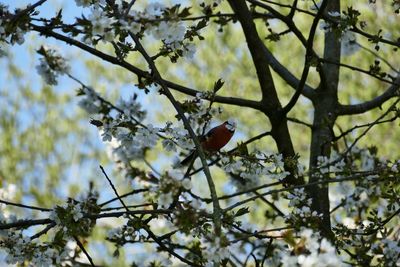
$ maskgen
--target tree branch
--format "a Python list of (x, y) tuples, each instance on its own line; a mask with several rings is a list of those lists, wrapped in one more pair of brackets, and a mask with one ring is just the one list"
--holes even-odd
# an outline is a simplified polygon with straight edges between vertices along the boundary
[[(30, 24), (31, 28), (45, 36), (49, 36), (73, 46), (77, 47), (103, 60), (115, 65), (120, 66), (133, 73), (141, 77), (152, 79), (152, 75), (148, 72), (141, 69), (125, 61), (109, 55), (89, 46), (74, 39), (61, 34), (57, 33), (53, 31), (49, 28), (44, 26), (39, 26), (34, 24)], [(212, 100), (215, 102), (231, 105), (254, 108), (260, 111), (261, 105), (259, 101), (249, 100), (240, 98), (217, 96)], [(170, 81), (162, 79), (162, 82), (168, 87), (174, 90), (187, 95), (194, 96), (200, 92), (194, 89), (186, 87)]]
[(261, 40), (257, 32), (251, 13), (248, 8), (246, 4), (245, 0), (229, 0), (230, 5), (233, 10), (237, 16), (241, 24), (254, 65), (256, 69), (257, 74), (262, 95), (262, 101), (269, 113), (281, 109), (274, 83), (268, 64), (266, 64), (268, 61), (264, 52), (264, 45)]
[(85, 255), (90, 263), (92, 267), (95, 267), (95, 265), (91, 257), (84, 247), (82, 243), (77, 236), (73, 236), (74, 239), (79, 247)]
[(44, 208), (28, 205), (26, 205), (18, 203), (11, 202), (4, 200), (0, 199), (0, 203), (2, 203), (6, 205), (14, 206), (22, 208), (32, 209), (33, 210), (37, 210), (45, 212), (48, 212), (52, 210), (50, 209)]
[[(257, 74), (261, 90), (262, 96), (261, 102), (263, 106), (261, 111), (268, 117), (272, 125), (271, 134), (275, 141), (279, 152), (281, 153), (285, 159), (296, 157), (289, 131), (287, 125), (286, 115), (282, 111), (282, 107), (277, 94), (270, 69), (269, 69), (267, 49), (259, 36), (251, 14), (245, 0), (229, 0), (229, 4), (236, 14), (241, 25), (246, 39), (248, 48), (252, 57)], [(295, 177), (297, 170), (287, 164), (285, 160), (285, 168), (290, 174), (287, 178), (286, 182), (291, 183), (301, 183), (302, 178), (297, 180)]]
[[(283, 109), (283, 113), (287, 114), (294, 106), (299, 98), (304, 88), (308, 75), (311, 64), (312, 58), (316, 55), (313, 50), (314, 38), (318, 24), (323, 15), (325, 9), (329, 1), (326, 0), (322, 2), (317, 14), (314, 19), (310, 30), (308, 39), (306, 45), (305, 64), (301, 78), (295, 93), (292, 97), (288, 103)], [(323, 70), (320, 66), (318, 68), (322, 75)]]
[(384, 103), (391, 98), (396, 96), (399, 95), (400, 81), (400, 74), (395, 80), (391, 86), (389, 86), (385, 92), (379, 96), (369, 101), (364, 102), (359, 104), (349, 105), (339, 105), (337, 111), (338, 111), (338, 115), (347, 115), (360, 114), (373, 109), (379, 107)]

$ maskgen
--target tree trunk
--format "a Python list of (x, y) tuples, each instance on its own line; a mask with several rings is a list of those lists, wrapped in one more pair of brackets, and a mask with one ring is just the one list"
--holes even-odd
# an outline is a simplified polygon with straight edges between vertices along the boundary
[[(331, 142), (333, 138), (333, 126), (337, 116), (338, 99), (337, 92), (339, 80), (339, 66), (331, 64), (324, 64), (322, 68), (321, 83), (317, 91), (317, 96), (313, 102), (314, 108), (314, 117), (310, 150), (310, 167), (311, 173), (309, 182), (315, 182), (321, 179), (327, 179), (329, 176), (322, 176), (315, 171), (317, 166), (319, 156), (324, 156), (329, 158), (331, 151)], [(332, 238), (330, 218), (329, 184), (312, 186), (308, 188), (308, 193), (312, 200), (312, 209), (322, 215), (322, 220), (319, 226), (322, 235), (328, 238)], [(325, 34), (324, 59), (337, 62), (340, 62), (340, 44), (339, 37), (334, 33), (330, 31)], [(326, 12), (340, 12), (340, 0), (330, 0), (327, 6)]]

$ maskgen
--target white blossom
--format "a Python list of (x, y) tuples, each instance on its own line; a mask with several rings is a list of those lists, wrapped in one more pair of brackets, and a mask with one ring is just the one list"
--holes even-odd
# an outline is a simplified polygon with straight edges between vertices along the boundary
[(336, 254), (335, 248), (331, 245), (329, 241), (324, 238), (321, 241), (318, 234), (314, 233), (312, 229), (303, 229), (300, 233), (301, 240), (298, 242), (303, 242), (308, 253), (297, 255), (290, 255), (288, 251), (284, 251), (281, 255), (281, 260), (282, 266), (286, 266), (288, 267), (292, 266), (311, 267), (327, 267), (346, 266), (342, 261), (339, 255)]
[(159, 138), (157, 134), (158, 134), (159, 128), (154, 127), (150, 124), (146, 126), (148, 127), (146, 128), (139, 128), (136, 133), (135, 136), (134, 140), (137, 145), (139, 145), (143, 147), (147, 147), (151, 148), (155, 146)]
[(221, 161), (221, 162), (223, 165), (223, 169), (227, 172), (237, 172), (241, 170), (243, 166), (243, 163), (241, 159), (240, 159), (233, 161), (234, 160), (230, 161), (229, 159), (225, 158), (224, 157)]
[(186, 178), (184, 179), (183, 179), (181, 183), (183, 188), (187, 190), (190, 190), (192, 188), (192, 184), (190, 179)]
[(158, 204), (163, 208), (167, 208), (173, 203), (174, 197), (173, 192), (167, 192), (169, 193), (164, 193), (160, 194), (158, 200)]
[(136, 95), (134, 95), (127, 99), (129, 100), (121, 99), (118, 102), (117, 107), (124, 112), (124, 113), (128, 118), (133, 117), (136, 119), (140, 120), (140, 121), (144, 119), (146, 113), (142, 108), (142, 106), (138, 100)]
[(58, 75), (68, 73), (70, 70), (70, 68), (66, 61), (60, 54), (56, 48), (51, 48), (47, 46), (42, 46), (41, 51), (46, 54), (43, 58), (40, 58), (40, 64), (36, 68), (38, 72), (46, 82), (51, 85), (57, 85), (57, 79)]
[(335, 12), (329, 11), (328, 14), (332, 17), (340, 17), (341, 16), (340, 12), (334, 11)]
[(83, 214), (80, 206), (79, 205), (75, 205), (72, 210), (71, 215), (72, 215), (75, 222), (76, 222), (83, 217)]
[(272, 154), (273, 159), (275, 164), (277, 168), (283, 169), (284, 167), (283, 157), (282, 154)]
[(399, 263), (400, 263), (400, 245), (398, 240), (384, 239), (380, 242), (383, 244), (383, 254), (387, 261), (388, 265), (392, 266), (393, 265), (394, 266)]
[(221, 244), (221, 239), (218, 237), (212, 236), (214, 237), (211, 237), (212, 242), (209, 243), (207, 247), (208, 249), (204, 251), (205, 253), (206, 258), (209, 259), (208, 263), (206, 264), (211, 264), (214, 262), (220, 263), (219, 262), (224, 259), (229, 259), (230, 255), (229, 247), (226, 247)]
[(148, 4), (145, 9), (145, 13), (147, 16), (158, 17), (162, 15), (163, 11), (165, 8), (165, 6), (160, 3), (157, 2)]
[(182, 22), (180, 22), (162, 21), (157, 27), (152, 27), (151, 32), (154, 38), (162, 40), (168, 45), (174, 45), (174, 43), (182, 41), (184, 37), (186, 32), (186, 28)]
[(114, 39), (114, 35), (111, 27), (114, 22), (115, 24), (115, 20), (113, 18), (109, 18), (105, 12), (103, 12), (101, 8), (92, 8), (92, 11), (88, 18), (91, 22), (92, 26), (92, 34), (94, 35), (98, 35), (102, 37), (103, 37), (103, 41), (111, 41)]
[(360, 46), (357, 44), (356, 40), (356, 36), (353, 32), (349, 31), (346, 31), (342, 33), (341, 42), (341, 55), (345, 56), (349, 56), (355, 53), (360, 50)]
[(84, 87), (82, 90), (84, 94), (84, 98), (79, 101), (78, 104), (80, 107), (90, 114), (98, 113), (101, 109), (101, 103), (97, 94), (93, 89), (88, 87)]
[(170, 151), (175, 152), (176, 150), (176, 145), (173, 140), (169, 139), (164, 139), (162, 142), (162, 144), (164, 148), (166, 151)]
[(183, 46), (183, 51), (182, 56), (188, 58), (193, 58), (196, 51), (196, 46), (192, 43), (190, 43)]

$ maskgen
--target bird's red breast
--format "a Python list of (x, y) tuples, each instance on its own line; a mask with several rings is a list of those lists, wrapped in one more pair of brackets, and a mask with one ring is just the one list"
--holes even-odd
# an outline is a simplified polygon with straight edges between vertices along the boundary
[(202, 146), (204, 150), (209, 151), (218, 151), (228, 143), (232, 137), (235, 131), (235, 125), (231, 124), (228, 122), (224, 122), (224, 123), (211, 129), (204, 137), (204, 141), (202, 141)]
[[(200, 140), (203, 150), (210, 152), (214, 152), (219, 150), (227, 144), (234, 134), (236, 125), (234, 121), (228, 120), (222, 124), (213, 128), (209, 131), (208, 131), (206, 135), (201, 137)], [(196, 150), (193, 150), (185, 159), (181, 161), (180, 165), (185, 165), (189, 163), (194, 161), (198, 155)]]

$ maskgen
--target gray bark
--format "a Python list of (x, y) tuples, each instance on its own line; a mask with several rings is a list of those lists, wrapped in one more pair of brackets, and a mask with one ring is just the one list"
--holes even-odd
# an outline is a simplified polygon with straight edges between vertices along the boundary
[[(337, 116), (338, 99), (337, 92), (339, 80), (339, 66), (332, 64), (324, 64), (323, 69), (326, 79), (322, 81), (319, 87), (316, 91), (317, 95), (313, 101), (314, 109), (314, 115), (310, 151), (310, 169), (313, 174), (310, 177), (310, 182), (314, 182), (320, 179), (327, 179), (328, 177), (322, 177), (317, 173), (312, 172), (316, 169), (319, 156), (325, 156), (329, 158), (331, 151), (331, 142), (334, 138), (333, 131), (333, 126)], [(319, 226), (321, 233), (326, 237), (332, 237), (330, 218), (329, 183), (319, 186), (313, 186), (308, 189), (308, 193), (312, 200), (312, 209), (322, 215), (322, 219)], [(340, 63), (340, 42), (337, 36), (332, 32), (326, 32), (325, 37), (324, 58), (328, 60), (333, 60)], [(336, 11), (340, 12), (340, 0), (330, 0), (325, 12), (332, 12)]]

